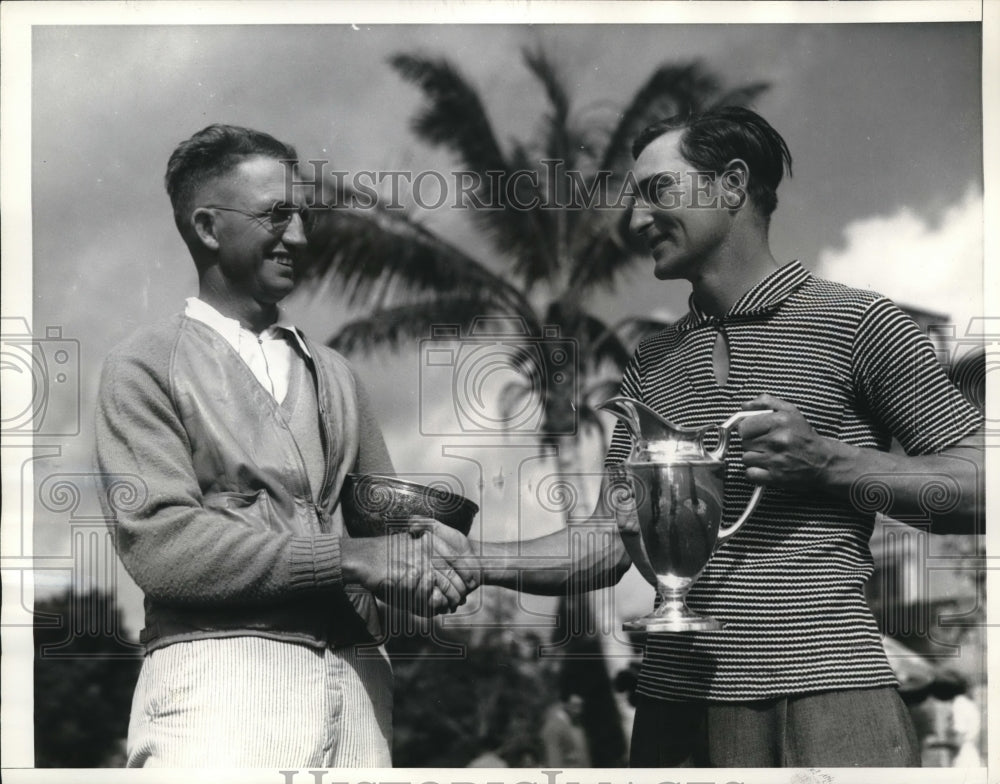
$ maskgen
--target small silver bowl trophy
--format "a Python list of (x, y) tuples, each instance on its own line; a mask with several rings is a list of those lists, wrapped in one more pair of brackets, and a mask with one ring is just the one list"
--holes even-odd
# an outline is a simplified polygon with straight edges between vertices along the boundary
[[(630, 519), (618, 514), (618, 526), (625, 548), (642, 575), (657, 589), (661, 604), (650, 614), (624, 623), (625, 631), (654, 632), (678, 632), (722, 629), (724, 625), (716, 619), (694, 613), (686, 606), (686, 595), (720, 544), (733, 535), (752, 514), (764, 491), (757, 485), (745, 510), (734, 524), (722, 530), (725, 466), (723, 459), (732, 428), (742, 419), (771, 411), (761, 410), (738, 412), (720, 425), (698, 428), (681, 428), (669, 422), (643, 403), (626, 397), (614, 397), (598, 407), (621, 419), (632, 438), (632, 451), (621, 467), (634, 495), (636, 516)], [(705, 435), (717, 430), (719, 443), (712, 451), (704, 447)]]
[(380, 536), (405, 530), (410, 519), (415, 516), (435, 519), (465, 535), (469, 534), (479, 507), (473, 501), (442, 486), (430, 486), (388, 475), (347, 473), (340, 498), (344, 509), (345, 528), (352, 537)]

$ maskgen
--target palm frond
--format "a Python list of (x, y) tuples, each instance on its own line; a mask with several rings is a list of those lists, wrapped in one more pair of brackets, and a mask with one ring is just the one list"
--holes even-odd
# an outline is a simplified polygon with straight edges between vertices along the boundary
[(569, 126), (570, 108), (570, 100), (562, 78), (556, 66), (545, 54), (542, 47), (532, 50), (524, 49), (523, 56), (527, 67), (543, 86), (552, 111), (545, 117), (544, 153), (548, 158), (561, 161), (567, 168), (575, 165), (572, 147), (572, 133)]
[(307, 281), (335, 280), (339, 285), (340, 292), (351, 306), (366, 304), (374, 307), (417, 299), (428, 293), (445, 296), (456, 293), (495, 303), (496, 309), (532, 317), (533, 311), (518, 289), (479, 262), (418, 223), (405, 212), (376, 205), (365, 210), (343, 207), (320, 211), (315, 217), (300, 275)]
[(361, 318), (348, 322), (326, 343), (331, 347), (346, 354), (357, 352), (369, 352), (378, 348), (397, 349), (418, 340), (432, 336), (434, 327), (453, 324), (462, 325), (470, 323), (477, 317), (497, 312), (496, 303), (472, 297), (444, 296), (378, 309)]
[(511, 172), (534, 172), (534, 177), (518, 174), (504, 194), (504, 207), (500, 214), (493, 212), (481, 216), (486, 220), (480, 221), (495, 245), (510, 256), (513, 274), (523, 281), (525, 294), (529, 293), (539, 281), (550, 280), (557, 272), (559, 267), (561, 235), (559, 227), (559, 211), (543, 206), (553, 203), (554, 195), (542, 187), (547, 181), (546, 173), (539, 172), (539, 162), (522, 144), (515, 144), (511, 156)]
[(453, 65), (444, 59), (434, 59), (414, 54), (400, 54), (391, 57), (389, 63), (403, 78), (420, 87), (428, 101), (412, 120), (411, 127), (417, 136), (433, 146), (442, 146), (456, 153), (468, 169), (485, 175), (488, 171), (506, 171), (507, 165), (477, 90), (469, 84)]
[(710, 108), (717, 108), (729, 106), (750, 106), (756, 99), (770, 88), (770, 83), (764, 82), (756, 82), (744, 86), (731, 89), (723, 93), (711, 102)]
[(619, 370), (624, 367), (630, 356), (629, 350), (619, 341), (613, 328), (608, 326), (603, 320), (579, 307), (577, 301), (564, 299), (551, 303), (545, 315), (545, 323), (557, 325), (561, 328), (561, 336), (573, 341), (581, 371), (586, 376), (595, 374), (601, 366), (608, 364)]
[[(539, 161), (527, 155), (523, 146), (516, 146), (509, 157), (503, 154), (477, 92), (450, 62), (401, 53), (389, 61), (401, 75), (421, 88), (427, 100), (413, 120), (413, 128), (419, 137), (431, 144), (449, 149), (456, 153), (472, 175), (470, 192), (478, 199), (471, 204), (473, 219), (503, 256), (513, 260), (515, 275), (523, 276), (528, 292), (538, 280), (550, 277), (558, 267), (558, 255), (554, 250), (557, 243), (542, 205), (546, 203), (546, 195), (540, 187)], [(556, 90), (555, 100), (559, 101), (554, 69), (546, 76), (551, 79), (547, 89)], [(535, 67), (544, 68), (541, 61), (533, 60)]]
[(664, 65), (657, 69), (635, 95), (626, 109), (621, 113), (619, 122), (610, 136), (602, 161), (602, 168), (618, 170), (629, 161), (632, 141), (650, 123), (676, 115), (686, 115), (721, 106), (742, 106), (750, 104), (771, 87), (768, 82), (756, 82), (724, 91), (718, 79), (707, 71), (701, 62), (697, 61), (682, 65)]
[(570, 114), (570, 100), (563, 76), (556, 65), (540, 46), (533, 50), (524, 49), (523, 54), (527, 66), (544, 88), (551, 110), (544, 116), (538, 155), (545, 162), (546, 171), (541, 189), (547, 204), (561, 205), (554, 211), (540, 211), (539, 224), (544, 224), (552, 251), (542, 261), (549, 262), (547, 267), (535, 266), (526, 270), (532, 283), (542, 279), (553, 281), (560, 272), (565, 273), (570, 259), (569, 247), (582, 210), (573, 206), (566, 206), (572, 203), (568, 172), (577, 172), (585, 148), (585, 134), (573, 127)]
[(616, 340), (630, 354), (634, 351), (636, 346), (644, 339), (660, 332), (667, 328), (674, 321), (647, 317), (628, 317), (609, 327), (606, 335), (599, 339), (598, 343), (612, 339)]
[(578, 233), (570, 277), (572, 297), (581, 298), (587, 292), (601, 286), (613, 291), (619, 274), (626, 269), (632, 266), (648, 252), (646, 245), (632, 233), (629, 227), (630, 211), (623, 207), (614, 207), (606, 210), (595, 211), (592, 220)]
[(633, 139), (639, 132), (653, 121), (675, 115), (683, 115), (698, 111), (720, 92), (719, 80), (698, 61), (684, 64), (665, 64), (656, 69), (647, 81), (636, 93), (621, 115), (618, 123), (611, 135), (602, 160), (602, 168), (616, 171), (621, 169), (630, 159), (630, 150)]
[(517, 412), (521, 411), (530, 400), (532, 393), (532, 386), (530, 381), (526, 379), (525, 381), (516, 380), (506, 383), (500, 391), (498, 397), (500, 412), (504, 422), (510, 422), (515, 419)]
[[(566, 273), (573, 256), (572, 249), (582, 228), (585, 232), (593, 216), (591, 205), (586, 204), (588, 194), (599, 192), (594, 190), (595, 181), (605, 177), (596, 164), (597, 152), (607, 138), (607, 130), (594, 128), (592, 124), (577, 125), (571, 116), (570, 101), (563, 76), (541, 47), (523, 52), (526, 64), (542, 85), (549, 100), (550, 110), (545, 116), (538, 153), (550, 162), (545, 180), (545, 194), (549, 204), (562, 205), (547, 223), (552, 224), (551, 234), (556, 240), (555, 257), (562, 272)], [(551, 280), (553, 269), (547, 277)]]
[(587, 328), (592, 338), (586, 356), (588, 363), (588, 370), (592, 373), (596, 373), (601, 366), (609, 365), (620, 372), (624, 368), (631, 356), (631, 352), (628, 347), (613, 331), (608, 329), (604, 323), (596, 319), (592, 319)]

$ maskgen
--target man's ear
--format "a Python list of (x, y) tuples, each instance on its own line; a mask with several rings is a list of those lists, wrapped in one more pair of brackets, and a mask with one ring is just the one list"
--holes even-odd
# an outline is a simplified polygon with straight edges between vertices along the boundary
[(722, 201), (727, 208), (734, 211), (742, 208), (747, 203), (750, 172), (748, 165), (741, 159), (737, 158), (728, 162), (719, 180)]
[(214, 251), (218, 250), (219, 246), (219, 241), (216, 233), (215, 216), (211, 211), (205, 208), (196, 208), (191, 216), (191, 224), (198, 238), (205, 247)]

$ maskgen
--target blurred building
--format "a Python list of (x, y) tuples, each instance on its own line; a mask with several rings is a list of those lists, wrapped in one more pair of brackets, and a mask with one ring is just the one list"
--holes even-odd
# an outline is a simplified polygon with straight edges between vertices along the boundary
[[(959, 673), (968, 685), (968, 693), (980, 712), (985, 727), (986, 648), (985, 643), (985, 542), (978, 536), (931, 535), (925, 519), (895, 520), (880, 516), (870, 543), (876, 570), (868, 585), (868, 599), (882, 632), (887, 636), (886, 649), (905, 694), (919, 700), (931, 681), (944, 671)], [(984, 411), (988, 346), (1000, 336), (1000, 320), (974, 319), (967, 325), (956, 325), (944, 314), (911, 307), (903, 307), (933, 342), (943, 365), (966, 399)], [(980, 755), (985, 758), (985, 734), (978, 740)]]

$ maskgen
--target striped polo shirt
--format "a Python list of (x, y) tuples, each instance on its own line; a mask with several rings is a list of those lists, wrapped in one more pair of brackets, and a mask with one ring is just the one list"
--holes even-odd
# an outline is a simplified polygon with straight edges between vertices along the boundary
[[(950, 383), (924, 333), (886, 297), (815, 278), (794, 261), (753, 286), (722, 319), (706, 316), (691, 300), (689, 313), (664, 331), (642, 342), (624, 373), (621, 393), (643, 402), (679, 426), (702, 427), (721, 423), (750, 399), (767, 392), (796, 406), (819, 434), (861, 447), (888, 450), (894, 437), (910, 455), (930, 454), (952, 445), (981, 426), (983, 418)], [(718, 550), (687, 597), (693, 611), (710, 615), (728, 624), (722, 631), (649, 634), (637, 692), (656, 699), (742, 701), (829, 690), (897, 685), (863, 589), (874, 569), (869, 545), (879, 493), (875, 484), (843, 501), (825, 497), (813, 490), (767, 488), (757, 509), (741, 529)], [(740, 439), (734, 430), (726, 458), (724, 525), (732, 524), (748, 502), (754, 487), (745, 478)], [(729, 376), (721, 388), (713, 374), (712, 349), (721, 330), (729, 343)], [(616, 427), (606, 462), (613, 465), (626, 459), (631, 440), (621, 423)]]

